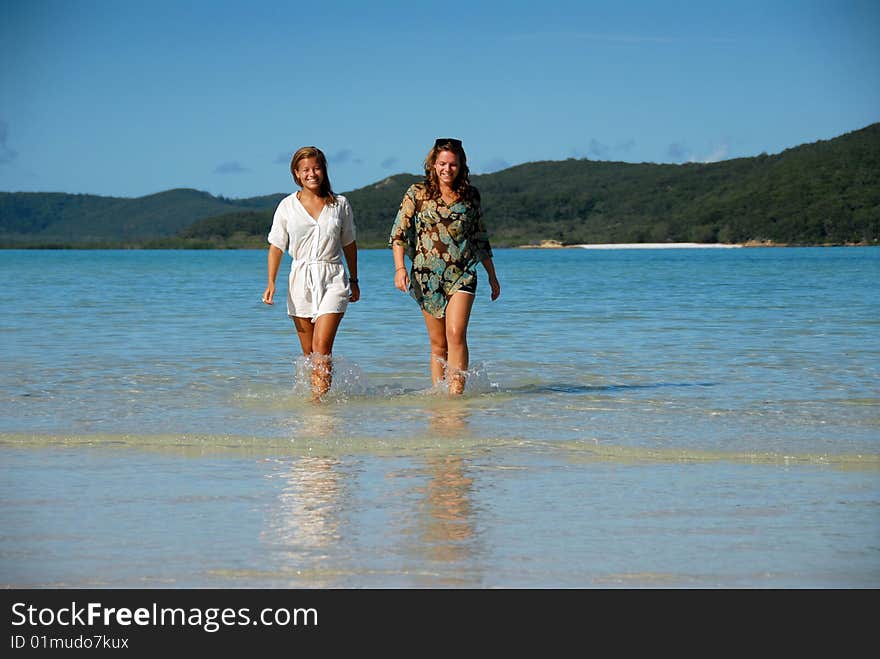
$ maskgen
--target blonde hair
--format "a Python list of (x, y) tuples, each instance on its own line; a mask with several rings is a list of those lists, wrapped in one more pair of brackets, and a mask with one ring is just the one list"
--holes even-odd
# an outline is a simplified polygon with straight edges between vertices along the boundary
[(314, 146), (304, 146), (297, 150), (293, 156), (290, 165), (290, 171), (297, 186), (304, 187), (297, 174), (297, 167), (299, 162), (307, 158), (315, 158), (323, 173), (323, 179), (320, 188), (320, 196), (327, 199), (332, 205), (336, 201), (329, 178), (326, 158), (323, 152), (318, 148)]

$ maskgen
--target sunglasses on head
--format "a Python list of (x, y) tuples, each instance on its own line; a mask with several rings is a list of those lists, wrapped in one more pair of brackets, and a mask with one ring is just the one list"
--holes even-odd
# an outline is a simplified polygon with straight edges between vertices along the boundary
[(461, 140), (453, 138), (436, 138), (434, 148), (440, 148), (447, 145), (450, 145), (461, 150), (462, 144)]

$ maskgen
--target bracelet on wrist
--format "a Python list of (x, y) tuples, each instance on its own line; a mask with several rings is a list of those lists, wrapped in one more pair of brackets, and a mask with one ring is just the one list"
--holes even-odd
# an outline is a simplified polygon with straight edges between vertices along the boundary
[(401, 270), (405, 270), (407, 269), (403, 266), (401, 266), (396, 268), (395, 272)]
[(350, 277), (349, 280), (350, 284), (351, 283), (357, 284), (359, 280), (358, 279), (357, 277)]

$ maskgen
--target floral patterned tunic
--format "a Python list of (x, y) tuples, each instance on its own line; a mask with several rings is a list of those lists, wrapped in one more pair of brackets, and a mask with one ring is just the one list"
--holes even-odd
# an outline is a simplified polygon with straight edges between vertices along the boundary
[(402, 245), (412, 262), (410, 274), (410, 293), (424, 311), (437, 318), (444, 317), (448, 298), (464, 286), (476, 286), (477, 277), (476, 265), (493, 254), (482, 218), (479, 192), (473, 187), (470, 199), (460, 199), (448, 206), (441, 198), (429, 199), (424, 183), (418, 183), (409, 187), (404, 196), (389, 238), (389, 246)]

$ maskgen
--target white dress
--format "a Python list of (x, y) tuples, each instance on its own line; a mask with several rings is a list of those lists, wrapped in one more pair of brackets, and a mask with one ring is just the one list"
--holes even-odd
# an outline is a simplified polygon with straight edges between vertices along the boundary
[(269, 243), (290, 254), (292, 261), (288, 284), (287, 309), (289, 316), (310, 318), (312, 322), (321, 315), (328, 313), (341, 313), (346, 310), (351, 292), (349, 286), (348, 277), (342, 262), (342, 247), (355, 241), (356, 229), (351, 206), (345, 197), (336, 194), (336, 204), (326, 204), (316, 220), (308, 212), (294, 193), (287, 196), (278, 205), (268, 237)]

